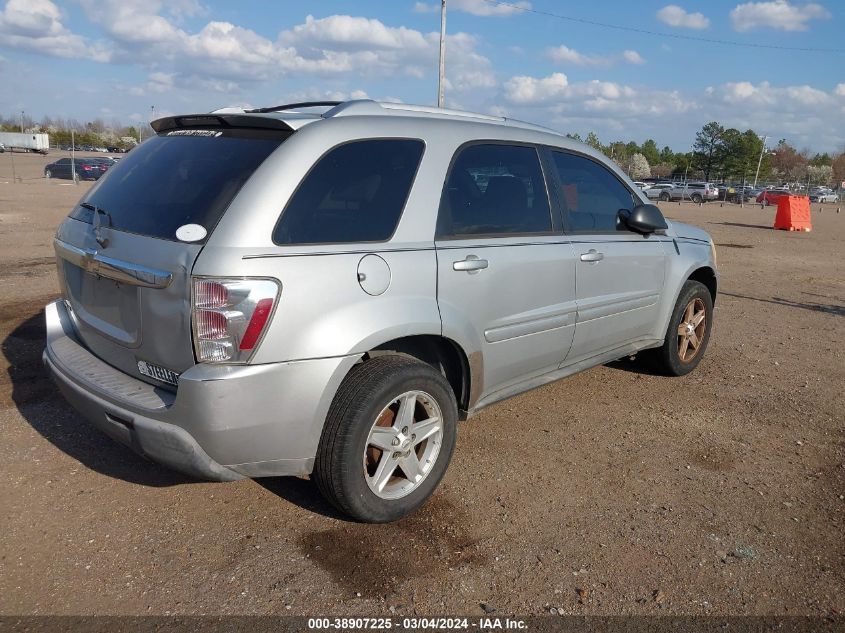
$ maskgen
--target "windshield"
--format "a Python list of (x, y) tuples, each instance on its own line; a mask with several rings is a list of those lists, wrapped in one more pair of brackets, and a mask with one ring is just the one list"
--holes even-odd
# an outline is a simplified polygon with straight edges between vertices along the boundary
[(101, 180), (83, 199), (69, 216), (91, 224), (95, 207), (108, 215), (110, 228), (168, 240), (176, 240), (176, 229), (187, 224), (199, 224), (209, 235), (241, 187), (258, 167), (284, 140), (285, 133), (245, 130), (206, 131), (202, 130), (177, 130), (149, 139), (111, 167)]

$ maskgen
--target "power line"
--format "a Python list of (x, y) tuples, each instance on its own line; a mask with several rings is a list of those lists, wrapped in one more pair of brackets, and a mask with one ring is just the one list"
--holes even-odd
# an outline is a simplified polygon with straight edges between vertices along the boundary
[(633, 27), (624, 26), (568, 16), (526, 7), (499, 0), (483, 0), (488, 4), (500, 6), (524, 12), (588, 25), (625, 31), (654, 36), (732, 46), (763, 49), (802, 52), (844, 53), (845, 49), (835, 48), (793, 47), (770, 44), (762, 44), (702, 37), (682, 34), (654, 31)]

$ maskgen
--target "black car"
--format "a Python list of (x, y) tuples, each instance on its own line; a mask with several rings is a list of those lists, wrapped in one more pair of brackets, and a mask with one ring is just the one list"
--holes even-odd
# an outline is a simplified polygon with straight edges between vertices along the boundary
[(73, 179), (73, 173), (72, 169), (75, 167), (77, 178), (81, 180), (97, 180), (103, 175), (108, 168), (104, 163), (98, 162), (102, 159), (82, 158), (76, 158), (72, 167), (72, 158), (63, 158), (55, 162), (47, 165), (44, 169), (44, 177), (53, 178)]

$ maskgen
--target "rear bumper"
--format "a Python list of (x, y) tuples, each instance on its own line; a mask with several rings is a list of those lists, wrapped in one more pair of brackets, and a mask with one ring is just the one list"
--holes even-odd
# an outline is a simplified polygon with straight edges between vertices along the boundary
[(114, 439), (156, 462), (197, 478), (225, 481), (248, 477), (307, 474), (311, 472), (326, 413), (336, 390), (348, 370), (358, 360), (355, 356), (247, 366), (197, 365), (181, 374), (177, 394), (160, 389), (108, 365), (87, 350), (75, 336), (71, 319), (62, 300), (46, 306), (47, 343), (43, 356), (45, 364), (68, 402), (91, 423)]

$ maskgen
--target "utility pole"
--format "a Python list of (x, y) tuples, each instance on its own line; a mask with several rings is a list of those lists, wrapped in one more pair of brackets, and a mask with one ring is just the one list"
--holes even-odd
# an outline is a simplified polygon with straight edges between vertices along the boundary
[(763, 154), (764, 154), (768, 137), (769, 136), (764, 136), (760, 154), (757, 167), (753, 186), (756, 188)]
[(78, 185), (79, 183), (78, 175), (75, 168), (75, 132), (73, 127), (71, 127), (71, 166), (72, 176), (74, 184)]
[(24, 110), (21, 110), (20, 115), (20, 127), (21, 133), (24, 133), (24, 123), (23, 125)]
[(445, 57), (446, 18), (446, 0), (441, 0), (441, 22), (440, 43), (439, 64), (438, 95), (437, 106), (441, 108), (444, 107)]

